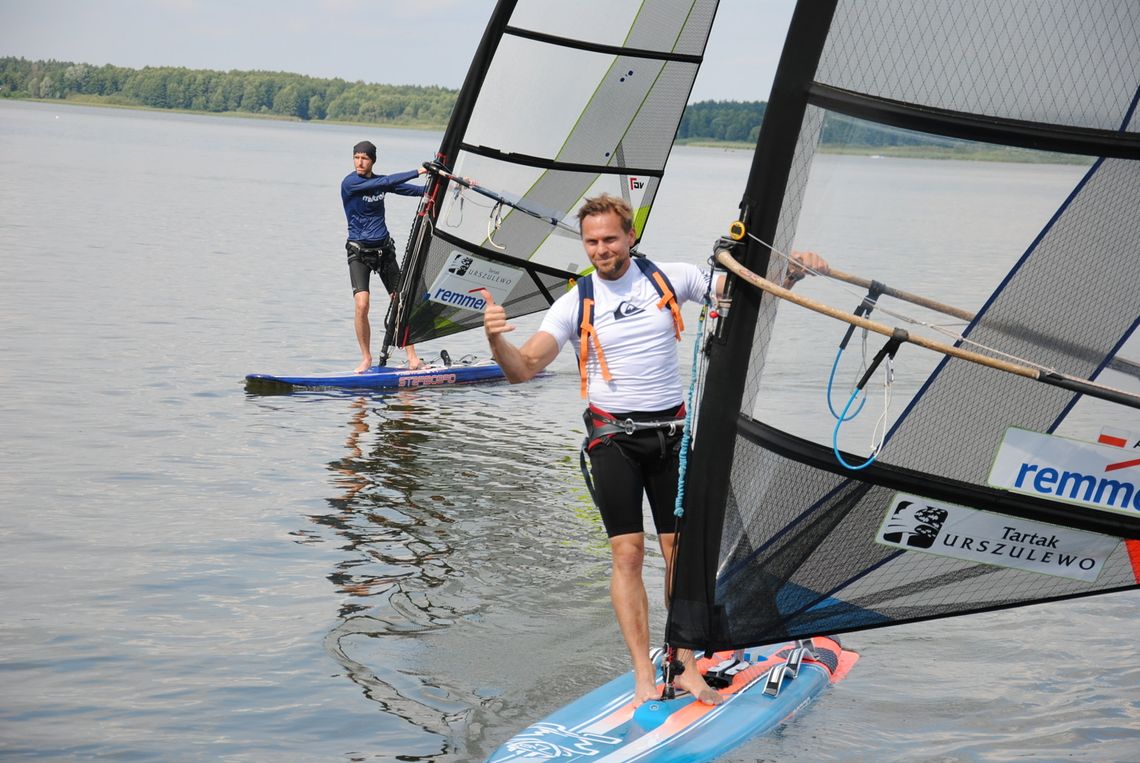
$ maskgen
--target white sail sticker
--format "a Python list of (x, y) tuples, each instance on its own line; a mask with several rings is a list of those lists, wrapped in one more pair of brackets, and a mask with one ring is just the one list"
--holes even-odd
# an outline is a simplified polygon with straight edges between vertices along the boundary
[(1010, 427), (1006, 432), (988, 479), (989, 485), (1015, 492), (1136, 516), (1140, 513), (1140, 448), (1124, 449), (1110, 445), (1084, 442)]
[(450, 259), (428, 289), (428, 300), (442, 304), (477, 312), (482, 311), (487, 303), (482, 290), (489, 292), (498, 304), (506, 301), (523, 271), (519, 269), (481, 259), (463, 251), (453, 250)]
[(981, 511), (950, 503), (936, 502), (915, 495), (899, 493), (895, 495), (876, 539), (879, 543), (903, 549), (1000, 567), (1013, 568), (1089, 582), (1095, 582), (1109, 556), (1119, 544), (1118, 539), (1094, 533)]

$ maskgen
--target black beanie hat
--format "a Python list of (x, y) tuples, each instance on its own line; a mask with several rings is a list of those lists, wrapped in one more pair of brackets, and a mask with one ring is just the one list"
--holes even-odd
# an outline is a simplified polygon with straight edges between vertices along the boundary
[(360, 153), (365, 153), (374, 163), (376, 159), (376, 147), (372, 142), (365, 140), (356, 144), (353, 149), (353, 155)]

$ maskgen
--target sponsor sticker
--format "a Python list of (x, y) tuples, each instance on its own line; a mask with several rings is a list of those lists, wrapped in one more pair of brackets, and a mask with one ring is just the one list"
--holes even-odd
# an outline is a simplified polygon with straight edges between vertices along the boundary
[(1118, 544), (1118, 540), (1094, 533), (985, 512), (954, 504), (934, 501), (914, 495), (899, 493), (894, 496), (876, 541), (884, 545), (1000, 567), (1013, 568), (1092, 583), (1096, 581), (1105, 563)]
[(462, 251), (453, 250), (447, 263), (428, 289), (428, 299), (433, 302), (481, 313), (486, 306), (486, 301), (479, 289), (486, 289), (498, 303), (505, 302), (523, 271), (519, 269), (484, 260)]
[(1135, 516), (1140, 512), (1140, 448), (1123, 449), (1113, 444), (1089, 443), (1010, 427), (1006, 431), (987, 482), (992, 486), (1012, 491)]

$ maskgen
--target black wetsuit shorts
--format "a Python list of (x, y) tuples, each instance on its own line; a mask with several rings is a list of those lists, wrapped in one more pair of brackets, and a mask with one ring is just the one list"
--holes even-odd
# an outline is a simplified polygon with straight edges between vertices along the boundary
[[(608, 536), (644, 532), (643, 513), (643, 495), (648, 498), (657, 534), (676, 533), (675, 504), (678, 484), (679, 452), (682, 430), (679, 426), (671, 435), (667, 429), (638, 430), (630, 434), (622, 432), (605, 437), (591, 444), (588, 451), (596, 501)], [(636, 421), (659, 421), (672, 419), (679, 413), (679, 408), (654, 412), (635, 412), (612, 414), (615, 419), (631, 418)]]
[(390, 236), (378, 245), (365, 245), (355, 241), (346, 242), (347, 261), (354, 295), (359, 292), (369, 290), (370, 273), (374, 271), (378, 273), (388, 294), (396, 293), (400, 278), (400, 270), (397, 262), (395, 245)]

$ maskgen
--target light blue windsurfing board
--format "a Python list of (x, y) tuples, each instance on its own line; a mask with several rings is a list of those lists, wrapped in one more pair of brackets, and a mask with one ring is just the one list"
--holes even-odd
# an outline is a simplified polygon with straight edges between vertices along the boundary
[(488, 758), (488, 763), (504, 763), (508, 761), (543, 761), (609, 763), (648, 761), (655, 763), (711, 761), (752, 737), (775, 730), (831, 684), (842, 679), (858, 659), (857, 653), (843, 649), (833, 638), (817, 637), (809, 640), (744, 651), (743, 662), (736, 662), (734, 652), (720, 652), (697, 663), (706, 676), (720, 669), (722, 704), (713, 706), (695, 701), (691, 695), (644, 703), (635, 710), (630, 705), (635, 685), (630, 671), (519, 732)]

